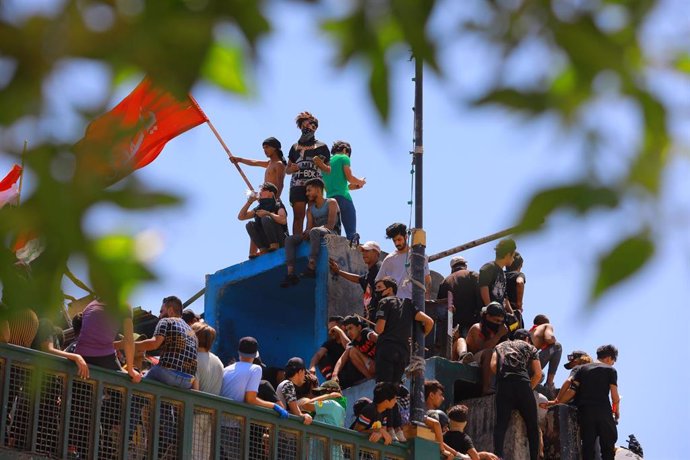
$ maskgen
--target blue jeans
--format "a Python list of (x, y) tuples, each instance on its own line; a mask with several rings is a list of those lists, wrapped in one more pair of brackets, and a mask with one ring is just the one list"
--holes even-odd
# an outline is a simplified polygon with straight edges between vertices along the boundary
[(356, 232), (356, 212), (353, 201), (348, 199), (343, 196), (335, 196), (333, 197), (337, 202), (340, 209), (342, 223), (348, 240), (352, 240)]
[(153, 380), (172, 386), (184, 389), (190, 389), (192, 386), (192, 381), (194, 376), (182, 372), (164, 368), (160, 365), (152, 366), (143, 378)]

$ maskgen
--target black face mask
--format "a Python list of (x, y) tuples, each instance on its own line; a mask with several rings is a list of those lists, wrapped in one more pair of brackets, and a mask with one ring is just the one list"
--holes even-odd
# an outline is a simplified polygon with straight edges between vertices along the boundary
[(379, 302), (384, 296), (382, 291), (378, 291), (374, 290), (372, 297), (376, 302)]
[(298, 144), (303, 145), (311, 145), (315, 143), (315, 136), (314, 131), (313, 131), (309, 128), (303, 128), (302, 130), (302, 134), (298, 142)]
[(482, 322), (482, 327), (494, 333), (496, 333), (501, 325), (489, 321), (485, 319), (482, 319), (481, 324)]
[(261, 198), (258, 200), (259, 206), (259, 208), (263, 210), (272, 211), (276, 206), (276, 202), (275, 198)]

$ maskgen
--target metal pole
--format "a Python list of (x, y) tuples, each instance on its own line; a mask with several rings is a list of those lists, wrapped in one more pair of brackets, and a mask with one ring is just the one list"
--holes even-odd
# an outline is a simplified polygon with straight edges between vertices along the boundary
[[(426, 237), (423, 227), (423, 61), (415, 56), (415, 93), (414, 124), (415, 128), (414, 139), (415, 198), (415, 227), (412, 231), (411, 254), (411, 273), (413, 282), (412, 299), (417, 308), (421, 311), (425, 311), (425, 257)], [(410, 417), (413, 422), (423, 423), (425, 415), (424, 390), (424, 365), (411, 367), (417, 370), (412, 374), (411, 397), (411, 410)], [(421, 324), (414, 322), (412, 353), (411, 359), (419, 364), (424, 362), (425, 338)]]
[(519, 229), (519, 227), (515, 226), (502, 231), (491, 234), (463, 244), (432, 255), (428, 257), (429, 262), (432, 262), (456, 253), (464, 251), (511, 234), (516, 233)]

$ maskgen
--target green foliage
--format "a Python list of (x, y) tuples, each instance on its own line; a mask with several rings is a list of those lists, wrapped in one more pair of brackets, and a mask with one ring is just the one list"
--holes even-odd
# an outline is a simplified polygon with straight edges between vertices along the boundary
[[(599, 152), (602, 133), (592, 133), (583, 116), (601, 95), (596, 83), (605, 75), (615, 77), (617, 97), (631, 102), (641, 116), (640, 143), (628, 154), (629, 170), (614, 183), (586, 170), (577, 182), (540, 191), (525, 205), (520, 224), (524, 231), (535, 231), (552, 215), (566, 209), (583, 216), (594, 209), (613, 209), (622, 201), (656, 202), (672, 146), (667, 109), (648, 84), (647, 73), (650, 67), (672, 71), (686, 79), (690, 72), (690, 60), (687, 49), (660, 63), (647, 55), (638, 41), (655, 1), (554, 2), (545, 0), (489, 1), (482, 4), (485, 14), (475, 20), (458, 21), (453, 33), (476, 36), (502, 50), (504, 68), (523, 43), (537, 40), (552, 54), (553, 66), (541, 79), (525, 87), (509, 86), (498, 73), (485, 93), (469, 97), (473, 106), (499, 106), (530, 117), (556, 116), (568, 131), (595, 142), (582, 144)], [(75, 1), (57, 2), (51, 15), (35, 15), (21, 21), (9, 19), (12, 15), (0, 14), (0, 54), (4, 63), (0, 83), (0, 128), (9, 129), (31, 116), (39, 120), (48, 113), (43, 91), (45, 81), (67, 60), (85, 59), (101, 63), (111, 76), (111, 90), (132, 75), (148, 74), (178, 96), (186, 94), (195, 82), (204, 79), (226, 90), (244, 94), (248, 91), (246, 76), (254, 61), (258, 41), (272, 29), (260, 0)], [(38, 133), (26, 155), (26, 166), (35, 179), (35, 191), (23, 200), (22, 207), (0, 209), (0, 270), (5, 299), (11, 305), (29, 305), (44, 313), (63, 303), (60, 284), (67, 261), (76, 255), (87, 261), (92, 285), (107, 303), (122, 306), (135, 284), (153, 276), (138, 259), (132, 238), (124, 235), (90, 236), (83, 227), (84, 218), (94, 207), (111, 204), (129, 210), (175, 205), (179, 199), (144, 188), (131, 177), (104, 191), (101, 183), (72, 172), (75, 162), (70, 146), (59, 145)], [(389, 118), (391, 65), (393, 59), (408, 58), (410, 52), (443, 78), (436, 51), (453, 36), (429, 33), (435, 17), (445, 14), (444, 3), (431, 0), (355, 0), (343, 16), (323, 18), (321, 25), (336, 50), (337, 67), (359, 62), (367, 67), (370, 97), (383, 121)], [(653, 241), (645, 234), (624, 241), (602, 258), (593, 292), (593, 299), (639, 270), (655, 251)], [(40, 234), (47, 250), (30, 268), (17, 266), (8, 242), (15, 234), (30, 231)], [(624, 13), (622, 22), (607, 24), (602, 18), (613, 7)], [(642, 227), (654, 228), (655, 222), (643, 222)], [(5, 13), (6, 4), (0, 3), (0, 13)], [(304, 3), (328, 4), (311, 0)]]

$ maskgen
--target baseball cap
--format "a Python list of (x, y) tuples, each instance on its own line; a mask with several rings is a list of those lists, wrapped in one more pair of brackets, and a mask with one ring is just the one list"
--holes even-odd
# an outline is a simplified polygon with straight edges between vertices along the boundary
[(581, 350), (576, 350), (571, 353), (567, 355), (568, 363), (564, 364), (564, 368), (569, 370), (576, 366), (577, 365), (575, 361), (583, 356), (587, 355), (587, 353)]
[(374, 250), (378, 252), (379, 253), (381, 253), (381, 249), (379, 244), (377, 242), (373, 241), (368, 241), (361, 245), (361, 249), (364, 250)]
[(465, 258), (461, 256), (456, 256), (451, 259), (450, 263), (450, 267), (453, 268), (457, 265), (461, 264), (466, 266), (467, 262)]
[(245, 358), (250, 358), (255, 359), (258, 355), (258, 343), (255, 338), (248, 336), (240, 339), (239, 344), (238, 350), (240, 357)]
[(494, 301), (483, 307), (482, 312), (488, 315), (495, 316), (501, 316), (505, 317), (505, 311), (503, 307), (500, 303)]
[(289, 359), (285, 367), (286, 374), (295, 373), (301, 370), (306, 368), (305, 364), (302, 358), (294, 357)]
[(191, 321), (196, 321), (200, 320), (200, 318), (193, 310), (189, 309), (185, 309), (182, 313), (182, 318), (185, 322), (189, 323)]
[(513, 334), (514, 341), (515, 340), (523, 340), (528, 337), (529, 337), (529, 333), (527, 330), (523, 329), (517, 329)]
[(317, 391), (336, 392), (340, 393), (341, 392), (341, 388), (338, 382), (334, 380), (328, 380), (324, 382), (319, 386), (313, 389), (313, 391)]

